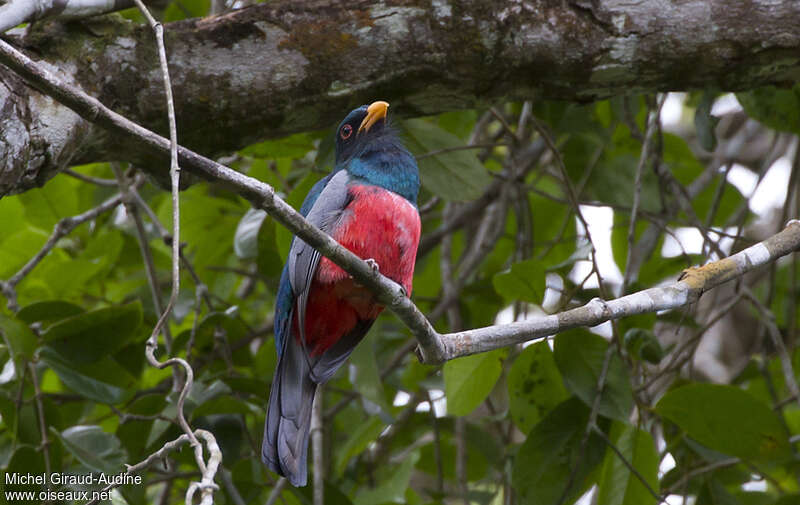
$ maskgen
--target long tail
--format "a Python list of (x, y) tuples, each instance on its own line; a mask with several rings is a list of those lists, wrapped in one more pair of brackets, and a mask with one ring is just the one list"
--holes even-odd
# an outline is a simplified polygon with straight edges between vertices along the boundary
[(303, 350), (290, 336), (284, 344), (276, 369), (271, 389), (262, 448), (262, 460), (270, 469), (287, 478), (293, 486), (305, 486), (307, 481), (307, 452), (312, 406), (317, 386), (310, 378), (308, 363), (303, 354)]

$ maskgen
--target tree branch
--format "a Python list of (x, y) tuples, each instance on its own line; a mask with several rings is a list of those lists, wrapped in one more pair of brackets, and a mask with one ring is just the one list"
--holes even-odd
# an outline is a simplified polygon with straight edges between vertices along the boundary
[[(391, 101), (397, 117), (426, 115), (484, 104), (500, 97), (518, 99), (547, 98), (588, 101), (632, 91), (643, 92), (696, 89), (710, 85), (730, 91), (793, 82), (800, 66), (800, 4), (794, 0), (778, 0), (759, 4), (710, 0), (666, 8), (660, 1), (545, 2), (539, 5), (509, 0), (486, 2), (452, 0), (404, 5), (375, 0), (288, 0), (265, 3), (212, 18), (187, 20), (169, 25), (168, 53), (183, 144), (210, 157), (235, 150), (260, 139), (331, 126), (341, 119), (343, 112), (379, 97)], [(24, 39), (25, 46), (63, 74), (64, 80), (81, 85), (134, 121), (158, 132), (167, 132), (163, 90), (153, 57), (155, 49), (146, 27), (108, 16), (101, 21), (85, 20), (79, 25), (42, 24)], [(6, 131), (13, 132), (0, 145), (0, 194), (22, 191), (45, 181), (70, 164), (125, 158), (141, 166), (154, 166), (151, 152), (140, 152), (135, 142), (124, 142), (40, 96), (0, 69), (0, 109), (4, 110)], [(102, 22), (102, 30), (92, 30), (92, 24)]]
[(740, 277), (744, 274), (792, 252), (800, 249), (800, 221), (792, 220), (783, 231), (732, 256), (698, 267), (687, 269), (679, 281), (666, 286), (647, 289), (609, 301), (596, 298), (583, 306), (548, 316), (532, 318), (525, 321), (470, 330), (441, 336), (445, 348), (444, 359), (448, 360), (460, 356), (482, 352), (555, 334), (575, 327), (594, 326), (603, 322), (640, 314), (674, 309), (696, 302), (703, 293), (725, 282)]
[[(166, 443), (157, 451), (151, 454), (142, 461), (134, 465), (126, 465), (126, 474), (130, 475), (145, 469), (162, 460), (171, 452), (190, 442), (190, 436), (196, 440), (203, 439), (206, 443), (209, 454), (208, 463), (201, 468), (202, 477), (200, 483), (193, 482), (187, 493), (187, 503), (192, 503), (191, 498), (196, 491), (200, 490), (202, 494), (202, 505), (209, 505), (214, 502), (211, 499), (211, 492), (217, 488), (213, 481), (222, 458), (222, 453), (212, 434), (206, 430), (198, 429), (188, 434), (184, 433), (176, 439)], [(109, 484), (101, 490), (101, 494), (123, 483), (122, 482)], [(86, 503), (86, 505), (96, 505), (100, 500), (94, 499)]]
[[(390, 308), (415, 335), (419, 343), (419, 357), (424, 362), (434, 364), (462, 356), (482, 352), (539, 338), (580, 326), (593, 326), (603, 322), (633, 315), (677, 308), (696, 302), (703, 292), (800, 248), (800, 221), (792, 220), (783, 231), (730, 257), (685, 271), (683, 277), (672, 285), (648, 289), (610, 301), (595, 299), (583, 306), (557, 314), (504, 325), (499, 325), (440, 335), (396, 283), (376, 272), (366, 263), (315, 227), (276, 195), (272, 187), (256, 179), (241, 174), (185, 148), (179, 146), (178, 155), (181, 166), (203, 177), (225, 183), (234, 191), (268, 213), (292, 232), (348, 272), (356, 281), (374, 292), (381, 303)], [(170, 141), (124, 118), (81, 90), (59, 79), (4, 42), (0, 40), (0, 59), (30, 82), (68, 106), (84, 117), (94, 121), (121, 137), (134, 141), (143, 149), (164, 154), (169, 152)]]
[(67, 235), (80, 225), (114, 209), (122, 200), (122, 194), (117, 194), (95, 207), (80, 214), (62, 219), (55, 225), (53, 231), (41, 249), (18, 271), (6, 281), (0, 280), (0, 292), (7, 298), (8, 308), (17, 311), (16, 287), (52, 250), (61, 238)]

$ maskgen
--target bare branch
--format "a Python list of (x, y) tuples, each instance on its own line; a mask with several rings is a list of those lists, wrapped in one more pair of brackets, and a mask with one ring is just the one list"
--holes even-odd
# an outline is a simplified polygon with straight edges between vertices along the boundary
[(800, 245), (800, 221), (792, 220), (783, 231), (732, 256), (697, 267), (686, 270), (679, 281), (669, 285), (646, 289), (614, 300), (606, 301), (596, 298), (583, 306), (553, 315), (528, 319), (526, 321), (475, 329), (441, 336), (446, 349), (444, 359), (482, 352), (551, 335), (579, 326), (594, 326), (603, 322), (634, 315), (678, 308), (696, 302), (702, 293), (799, 249)]
[[(212, 434), (206, 430), (198, 429), (191, 434), (194, 439), (203, 439), (206, 443), (209, 452), (208, 465), (203, 465), (201, 483), (193, 483), (194, 488), (191, 493), (201, 490), (203, 497), (201, 503), (206, 504), (213, 503), (207, 499), (217, 487), (213, 480), (222, 458), (221, 452)], [(183, 434), (176, 439), (166, 443), (158, 450), (150, 455), (142, 461), (134, 465), (126, 465), (126, 474), (133, 474), (145, 469), (165, 458), (171, 452), (190, 442), (189, 434)], [(123, 483), (123, 480), (116, 483), (112, 483), (103, 488), (99, 494), (112, 489)], [(99, 498), (86, 503), (86, 505), (97, 505)], [(187, 498), (191, 498), (187, 492)]]

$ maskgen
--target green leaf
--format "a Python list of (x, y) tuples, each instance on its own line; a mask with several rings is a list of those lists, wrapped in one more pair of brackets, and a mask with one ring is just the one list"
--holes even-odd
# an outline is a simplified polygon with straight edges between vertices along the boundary
[[(782, 496), (776, 501), (771, 505), (797, 505), (800, 501), (800, 494), (793, 493), (791, 494), (787, 494)], [(751, 502), (749, 502), (745, 505), (751, 505)], [(756, 505), (756, 503), (752, 503), (752, 505)]]
[[(8, 469), (24, 474), (29, 473), (35, 475), (44, 475), (46, 469), (42, 455), (36, 448), (29, 446), (23, 446), (16, 449), (10, 459)], [(5, 481), (3, 490), (7, 492), (13, 490), (41, 491), (42, 487), (33, 485), (11, 484), (6, 484)], [(2, 503), (9, 503), (12, 505), (25, 502), (16, 502), (12, 501), (6, 502), (4, 495)], [(5, 478), (5, 470), (3, 473)]]
[(36, 322), (44, 322), (57, 321), (62, 319), (80, 314), (84, 311), (81, 307), (68, 301), (58, 300), (53, 300), (49, 301), (44, 301), (33, 303), (22, 308), (16, 314), (19, 319), (29, 324)]
[(55, 349), (45, 346), (39, 353), (40, 358), (56, 373), (63, 384), (77, 393), (89, 399), (100, 403), (113, 404), (119, 404), (132, 397), (135, 393), (134, 387), (136, 379), (110, 357), (106, 357), (89, 365), (75, 365), (63, 359)]
[[(456, 466), (457, 457), (456, 438), (454, 434), (454, 422), (450, 419), (440, 419), (436, 421), (438, 425), (439, 435), (438, 442), (424, 444), (420, 449), (420, 459), (415, 468), (433, 476), (439, 476), (439, 467), (437, 461), (437, 450), (441, 466), (442, 475), (446, 479), (457, 479)], [(497, 459), (490, 459), (497, 454), (491, 454), (495, 451), (499, 452), (493, 437), (488, 435), (484, 429), (472, 423), (465, 423), (465, 435), (464, 439), (466, 451), (466, 477), (468, 481), (475, 481), (482, 480), (490, 470), (490, 462), (495, 465), (501, 465), (501, 457)], [(429, 412), (419, 414), (430, 416)], [(431, 422), (429, 416), (427, 423)], [(402, 444), (397, 444), (402, 448)]]
[(364, 491), (357, 495), (354, 501), (354, 505), (369, 505), (383, 503), (405, 503), (405, 493), (408, 488), (411, 474), (416, 463), (419, 458), (419, 453), (416, 451), (406, 456), (402, 464), (392, 472), (392, 476), (381, 484), (374, 488)]
[[(716, 226), (722, 226), (726, 225), (727, 221), (740, 206), (745, 199), (736, 187), (726, 181), (722, 175), (716, 175), (705, 189), (692, 200), (692, 206), (696, 214), (701, 217), (709, 216), (712, 210), (716, 210), (711, 223)], [(722, 189), (723, 193), (717, 204), (716, 201), (718, 188), (720, 184), (724, 185)]]
[(280, 277), (283, 266), (283, 259), (280, 254), (278, 245), (277, 230), (278, 227), (273, 219), (266, 219), (262, 222), (258, 231), (257, 244), (257, 254), (256, 261), (259, 273), (272, 281), (277, 281)]
[[(241, 202), (210, 195), (208, 186), (198, 184), (181, 193), (181, 240), (188, 244), (185, 251), (192, 259), (197, 270), (202, 272), (206, 266), (225, 264), (232, 255), (233, 237), (244, 208)], [(171, 224), (171, 202), (166, 198), (157, 212), (163, 224), (169, 228)]]
[(180, 7), (178, 2), (170, 2), (164, 12), (164, 22), (169, 22), (182, 20), (188, 18), (198, 18), (209, 14), (210, 0), (180, 0)]
[(123, 234), (119, 231), (115, 230), (107, 231), (105, 230), (93, 235), (80, 255), (77, 259), (97, 265), (96, 271), (101, 274), (105, 272), (110, 272), (122, 253), (124, 245), (124, 239)]
[[(602, 203), (619, 205), (628, 207), (632, 205), (636, 172), (639, 159), (639, 145), (635, 152), (625, 151), (619, 149), (608, 151), (604, 155), (596, 168), (592, 172), (584, 190), (588, 195)], [(660, 206), (659, 183), (652, 170), (645, 170), (642, 175), (640, 209), (652, 212), (657, 212)]]
[(727, 490), (725, 485), (717, 478), (711, 477), (704, 484), (700, 493), (698, 494), (696, 503), (699, 505), (741, 505), (739, 501)]
[[(491, 181), (490, 176), (475, 154), (475, 150), (455, 150), (418, 159), (423, 186), (433, 193), (447, 200), (461, 201), (474, 199), (481, 195)], [(420, 119), (412, 119), (404, 122), (402, 128), (407, 147), (417, 156), (444, 149), (464, 147), (464, 141), (433, 123)]]
[[(105, 266), (100, 262), (70, 257), (62, 251), (55, 251), (47, 256), (28, 279), (44, 283), (48, 290), (49, 296), (55, 298), (66, 298), (78, 293), (85, 293), (88, 282), (99, 274)], [(24, 283), (26, 288), (33, 283)]]
[(355, 368), (355, 378), (351, 377), (354, 387), (363, 397), (379, 407), (382, 411), (387, 413), (390, 411), (385, 394), (382, 381), (379, 375), (374, 346), (374, 333), (367, 335), (364, 339), (354, 350), (351, 355), (350, 362)]
[[(216, 380), (207, 386), (203, 381), (196, 380), (193, 385), (192, 389), (187, 397), (186, 406), (188, 412), (205, 403), (222, 396), (231, 394), (231, 389), (225, 383), (220, 380)], [(170, 397), (170, 401), (177, 403), (179, 395), (173, 393)]]
[[(598, 490), (598, 505), (641, 505), (656, 504), (656, 499), (636, 475), (634, 475), (615, 452), (608, 450), (606, 454), (601, 473)], [(622, 455), (639, 473), (654, 492), (658, 493), (658, 472), (659, 460), (654, 441), (649, 433), (626, 424), (614, 422), (609, 438)]]
[[(559, 334), (555, 339), (554, 356), (567, 388), (575, 394), (589, 406), (593, 404), (608, 345), (605, 339), (584, 329), (577, 329)], [(598, 411), (601, 415), (626, 422), (633, 407), (633, 394), (627, 370), (615, 351), (611, 356), (601, 397)]]
[(269, 159), (284, 158), (301, 158), (314, 149), (313, 139), (307, 134), (296, 134), (284, 138), (273, 140), (269, 140), (259, 143), (251, 145), (242, 150), (241, 153), (250, 156)]
[(508, 301), (525, 301), (536, 304), (541, 304), (545, 287), (545, 269), (540, 260), (531, 259), (513, 264), (510, 270), (496, 274), (493, 278), (493, 284), (496, 291)]
[(447, 400), (447, 410), (450, 415), (464, 416), (470, 413), (486, 399), (502, 373), (502, 362), (507, 354), (507, 349), (499, 349), (492, 351), (468, 356), (449, 361), (444, 366), (445, 391)]
[(712, 449), (748, 460), (761, 461), (780, 461), (789, 456), (789, 446), (787, 434), (778, 415), (766, 405), (749, 394), (733, 386), (705, 384), (691, 384), (668, 392), (659, 402), (656, 407), (656, 412), (673, 422), (685, 431), (692, 438)]
[(27, 222), (49, 234), (55, 225), (61, 218), (77, 214), (79, 210), (78, 203), (78, 186), (80, 182), (66, 175), (59, 175), (48, 181), (44, 187), (26, 191), (18, 196), (24, 207)]
[(555, 362), (548, 343), (543, 341), (526, 347), (516, 359), (508, 375), (508, 385), (510, 401), (510, 410), (512, 419), (519, 429), (525, 433), (529, 432), (545, 415), (569, 396)]
[(30, 361), (37, 346), (37, 338), (26, 324), (0, 313), (0, 332), (8, 349), (15, 366), (16, 375), (18, 378), (23, 376), (24, 372), (23, 368), (26, 361)]
[(33, 257), (41, 248), (46, 242), (48, 235), (43, 231), (30, 227), (25, 227), (7, 237), (0, 245), (0, 278), (6, 279), (15, 273)]
[(623, 339), (625, 347), (629, 354), (637, 358), (645, 360), (653, 364), (657, 364), (664, 358), (665, 353), (654, 333), (650, 330), (639, 328), (631, 328), (625, 332)]
[(51, 427), (51, 431), (59, 437), (66, 449), (84, 465), (93, 471), (111, 475), (118, 473), (122, 470), (127, 457), (125, 452), (116, 436), (106, 432), (99, 426), (94, 425), (90, 426), (78, 425), (69, 428), (60, 433)]
[(65, 359), (73, 363), (80, 364), (92, 363), (121, 349), (139, 332), (142, 338), (146, 337), (145, 333), (139, 331), (142, 320), (142, 305), (138, 300), (125, 305), (103, 308), (63, 319), (49, 327), (42, 335), (45, 341)]
[(254, 411), (255, 407), (239, 399), (232, 396), (227, 395), (215, 398), (200, 405), (192, 411), (191, 418), (195, 419), (199, 417), (215, 414), (239, 414), (246, 415), (250, 414)]
[(605, 448), (604, 442), (595, 434), (591, 434), (584, 451), (581, 444), (589, 417), (589, 410), (579, 399), (572, 397), (559, 405), (536, 425), (520, 448), (514, 462), (512, 478), (513, 487), (517, 491), (521, 504), (530, 505), (556, 505), (564, 493), (571, 474), (576, 464), (581, 461), (565, 502), (570, 503), (584, 492), (590, 483), (587, 477), (602, 460)]
[(343, 445), (339, 448), (336, 455), (335, 470), (336, 475), (342, 476), (349, 462), (355, 457), (362, 453), (371, 443), (377, 439), (380, 434), (386, 427), (384, 422), (378, 416), (372, 416), (355, 427)]
[[(235, 306), (229, 308), (224, 312), (211, 312), (202, 318), (196, 330), (194, 348), (198, 350), (202, 349), (210, 345), (214, 342), (214, 336), (216, 329), (223, 329), (229, 342), (234, 342), (240, 339), (247, 333), (248, 329), (240, 319), (235, 316)], [(184, 337), (187, 341), (189, 334), (181, 335), (180, 340), (176, 338), (176, 344), (180, 346), (185, 345)]]
[(796, 84), (790, 89), (783, 89), (772, 86), (768, 86), (746, 92), (737, 93), (736, 97), (748, 115), (762, 123), (774, 129), (796, 133), (800, 133), (800, 84)]
[(9, 236), (23, 228), (28, 227), (24, 215), (24, 208), (19, 198), (11, 198), (7, 197), (0, 199), (0, 221), (3, 225), (0, 229), (0, 244), (4, 242)]
[(234, 237), (234, 252), (240, 258), (245, 259), (256, 258), (258, 251), (258, 233), (267, 215), (264, 210), (250, 208), (242, 217), (238, 223)]
[(462, 139), (468, 139), (475, 125), (478, 115), (477, 111), (473, 109), (467, 109), (465, 110), (460, 110), (443, 113), (437, 116), (437, 122), (443, 129), (453, 134)]

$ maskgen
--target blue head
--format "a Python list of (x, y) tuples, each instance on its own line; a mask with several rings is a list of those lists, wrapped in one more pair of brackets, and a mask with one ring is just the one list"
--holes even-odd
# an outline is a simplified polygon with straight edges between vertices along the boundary
[(336, 170), (345, 169), (355, 179), (374, 185), (383, 187), (404, 197), (415, 205), (420, 184), (418, 167), (415, 159), (402, 144), (396, 133), (387, 122), (388, 102), (376, 101), (368, 106), (364, 105), (351, 111), (337, 128), (335, 154)]

